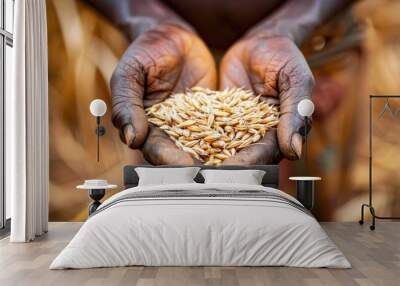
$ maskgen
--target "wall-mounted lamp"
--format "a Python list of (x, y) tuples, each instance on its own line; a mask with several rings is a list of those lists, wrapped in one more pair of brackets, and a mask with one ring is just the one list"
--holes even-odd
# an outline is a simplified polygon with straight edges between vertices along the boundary
[(310, 118), (312, 115), (314, 111), (314, 106), (313, 102), (309, 99), (304, 99), (299, 102), (297, 106), (297, 110), (300, 115), (304, 117), (304, 128), (299, 129), (300, 134), (305, 138), (305, 159), (307, 163), (307, 135), (309, 131), (309, 130), (306, 129), (310, 126)]
[(100, 153), (99, 150), (99, 138), (104, 135), (106, 131), (105, 127), (100, 125), (100, 121), (101, 117), (105, 114), (107, 110), (107, 106), (105, 102), (103, 100), (99, 99), (94, 99), (90, 104), (90, 111), (92, 115), (96, 117), (96, 126), (97, 124), (95, 131), (97, 139), (97, 162), (99, 162)]

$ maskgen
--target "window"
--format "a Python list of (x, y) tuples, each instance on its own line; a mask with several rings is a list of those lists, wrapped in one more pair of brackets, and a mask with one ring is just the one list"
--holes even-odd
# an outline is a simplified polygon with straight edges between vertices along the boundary
[(11, 76), (13, 61), (12, 55), (14, 19), (14, 0), (0, 0), (0, 228), (4, 229), (5, 227), (9, 225), (9, 219), (11, 215), (10, 210), (10, 194), (5, 190), (4, 161), (5, 149), (4, 151), (5, 130), (4, 113), (5, 99), (7, 94), (11, 93)]

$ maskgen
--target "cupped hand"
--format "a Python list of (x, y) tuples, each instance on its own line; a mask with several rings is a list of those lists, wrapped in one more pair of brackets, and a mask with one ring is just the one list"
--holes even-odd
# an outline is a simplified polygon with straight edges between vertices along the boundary
[(297, 111), (297, 103), (303, 99), (311, 97), (314, 84), (314, 79), (304, 57), (292, 40), (287, 37), (268, 37), (254, 35), (241, 40), (228, 50), (221, 63), (220, 72), (220, 89), (231, 87), (241, 87), (251, 90), (256, 94), (261, 94), (263, 100), (280, 106), (280, 119), (277, 129), (271, 129), (259, 143), (251, 145), (241, 151), (237, 155), (225, 160), (223, 164), (264, 164), (277, 163), (284, 157), (293, 160), (301, 157), (302, 147), (302, 137), (298, 131), (304, 126), (304, 121)]
[(172, 24), (161, 24), (140, 35), (129, 47), (121, 59), (115, 70), (111, 80), (111, 88), (113, 107), (112, 123), (119, 129), (121, 140), (131, 148), (141, 148), (146, 159), (154, 165), (171, 164), (178, 164), (187, 165), (200, 163), (187, 153), (179, 149), (162, 130), (148, 123), (144, 109), (152, 105), (164, 101), (171, 93), (179, 92), (194, 86), (200, 86), (212, 89), (216, 89), (216, 70), (213, 58), (206, 46), (196, 34), (188, 29)]

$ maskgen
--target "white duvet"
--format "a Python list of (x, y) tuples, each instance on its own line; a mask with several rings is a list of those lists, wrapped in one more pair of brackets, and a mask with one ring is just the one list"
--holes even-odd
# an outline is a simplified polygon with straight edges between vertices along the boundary
[(135, 187), (119, 193), (105, 201), (100, 207), (104, 209), (88, 219), (72, 240), (51, 264), (50, 269), (108, 267), (135, 265), (158, 266), (278, 266), (351, 268), (350, 264), (313, 217), (288, 204), (254, 198), (237, 198), (233, 197), (219, 198), (207, 197), (157, 198), (123, 201), (113, 204), (111, 203), (133, 192), (180, 190), (205, 191), (211, 189), (219, 191), (260, 190), (279, 195), (298, 203), (294, 198), (278, 190), (255, 185), (207, 184), (181, 184), (174, 185)]

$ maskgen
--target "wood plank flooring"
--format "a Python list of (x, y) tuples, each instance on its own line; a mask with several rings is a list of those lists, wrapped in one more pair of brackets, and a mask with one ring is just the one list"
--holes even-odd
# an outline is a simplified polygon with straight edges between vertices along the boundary
[(10, 244), (8, 238), (0, 240), (0, 286), (7, 286), (27, 285), (31, 286), (40, 285), (70, 286), (79, 285), (95, 285), (178, 286), (182, 285), (205, 286), (223, 285), (230, 286), (297, 285), (359, 285), (363, 286), (378, 285), (386, 286), (400, 285), (400, 222), (378, 222), (376, 231), (372, 232), (368, 229), (368, 225), (360, 226), (355, 223), (321, 223), (324, 229), (352, 263), (353, 268), (348, 270), (334, 269), (311, 269), (280, 267), (132, 267), (77, 270), (48, 270), (48, 266), (54, 258), (70, 240), (80, 227), (81, 223), (50, 223), (50, 230), (48, 234), (31, 243), (25, 244)]

